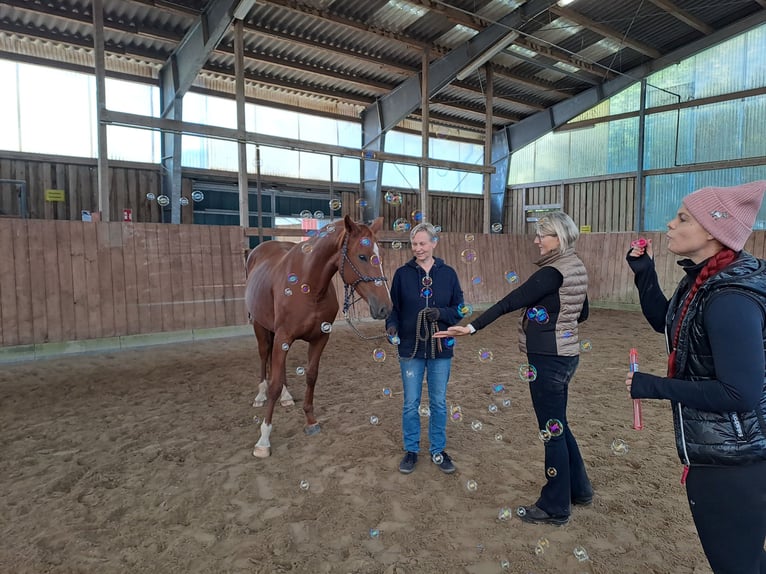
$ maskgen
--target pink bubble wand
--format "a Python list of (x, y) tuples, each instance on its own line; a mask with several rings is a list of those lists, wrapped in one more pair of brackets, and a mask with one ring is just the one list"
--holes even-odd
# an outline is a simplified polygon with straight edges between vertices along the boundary
[[(635, 430), (639, 430), (643, 429), (642, 412), (641, 402), (640, 399), (633, 399), (633, 427)], [(638, 371), (638, 353), (636, 348), (631, 348), (629, 354), (630, 372), (634, 373)]]

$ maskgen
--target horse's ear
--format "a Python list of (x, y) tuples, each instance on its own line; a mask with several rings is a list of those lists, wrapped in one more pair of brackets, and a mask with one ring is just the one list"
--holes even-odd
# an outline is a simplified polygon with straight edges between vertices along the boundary
[(373, 221), (373, 222), (369, 227), (371, 231), (375, 234), (378, 234), (381, 230), (383, 226), (383, 222), (384, 218), (381, 216), (377, 218)]
[(344, 222), (346, 230), (349, 234), (353, 234), (354, 232), (358, 231), (359, 227), (350, 217), (348, 214), (344, 218)]

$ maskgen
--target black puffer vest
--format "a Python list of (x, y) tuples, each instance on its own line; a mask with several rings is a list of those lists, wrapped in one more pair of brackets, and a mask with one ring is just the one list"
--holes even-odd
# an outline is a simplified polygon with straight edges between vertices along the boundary
[[(684, 464), (705, 465), (742, 465), (766, 459), (766, 373), (765, 382), (758, 410), (739, 413), (717, 413), (695, 409), (673, 402), (673, 413), (676, 443), (679, 456)], [(681, 327), (676, 356), (676, 367), (674, 378), (692, 380), (713, 379), (715, 375), (712, 353), (703, 322), (703, 311), (713, 293), (729, 289), (744, 293), (766, 309), (766, 263), (743, 251), (733, 263), (706, 281), (699, 289), (689, 306)], [(670, 334), (674, 316), (680, 309), (689, 287), (688, 282), (683, 280), (671, 299), (666, 320), (666, 339), (670, 350)], [(763, 334), (764, 346), (766, 350), (766, 329)]]

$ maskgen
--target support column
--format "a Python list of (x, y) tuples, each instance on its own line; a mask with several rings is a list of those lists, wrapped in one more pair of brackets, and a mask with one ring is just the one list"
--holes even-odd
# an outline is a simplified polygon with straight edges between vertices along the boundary
[[(422, 149), (421, 153), (424, 160), (429, 158), (429, 129), (430, 125), (429, 92), (428, 88), (429, 80), (429, 60), (430, 50), (426, 47), (423, 52), (422, 58), (421, 87), (421, 114), (422, 122), (421, 127)], [(431, 221), (428, 204), (429, 176), (429, 167), (423, 164), (420, 168), (420, 210), (422, 214), (422, 221)]]
[(106, 109), (105, 96), (105, 60), (103, 16), (103, 0), (93, 0), (94, 43), (96, 87), (97, 121), (97, 169), (98, 191), (98, 209), (101, 214), (102, 221), (110, 221), (110, 184), (108, 164), (107, 128), (103, 120), (103, 114)]
[(647, 79), (641, 79), (640, 90), (640, 106), (638, 120), (639, 124), (637, 152), (637, 164), (636, 181), (634, 195), (634, 215), (633, 230), (637, 232), (642, 231), (643, 225), (643, 203), (646, 187), (644, 173), (645, 126), (646, 114)]
[(249, 227), (249, 212), (248, 191), (249, 185), (247, 159), (247, 146), (245, 137), (246, 131), (245, 104), (244, 57), (243, 37), (244, 31), (244, 25), (242, 20), (235, 20), (234, 26), (235, 70), (235, 90), (238, 140), (237, 144), (238, 150), (238, 180), (239, 202), (239, 215), (240, 227), (245, 228)]
[[(485, 109), (486, 107), (485, 132), (484, 150), (483, 161), (485, 166), (489, 166), (491, 162), (493, 125), (493, 103), (494, 99), (493, 86), (493, 71), (490, 65), (485, 66), (487, 83)], [(483, 178), (483, 233), (488, 234), (491, 228), (491, 224), (499, 220), (502, 224), (502, 219), (498, 220), (492, 218), (491, 209), (491, 174), (484, 173)]]

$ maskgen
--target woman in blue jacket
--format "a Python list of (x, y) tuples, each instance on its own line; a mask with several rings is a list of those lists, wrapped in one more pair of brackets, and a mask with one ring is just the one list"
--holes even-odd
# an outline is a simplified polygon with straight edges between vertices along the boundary
[(455, 472), (455, 466), (445, 450), (447, 413), (446, 394), (453, 353), (452, 346), (433, 337), (433, 333), (460, 322), (458, 308), (463, 302), (463, 293), (454, 270), (433, 254), (438, 240), (435, 229), (430, 223), (420, 223), (412, 229), (410, 235), (413, 258), (397, 270), (392, 281), (391, 294), (393, 310), (385, 322), (390, 339), (399, 338), (398, 349), (404, 395), (402, 418), (403, 443), (406, 453), (399, 466), (400, 473), (409, 474), (415, 469), (420, 447), (420, 406), (423, 378), (426, 373), (429, 401), (429, 450), (433, 461), (445, 473)]

